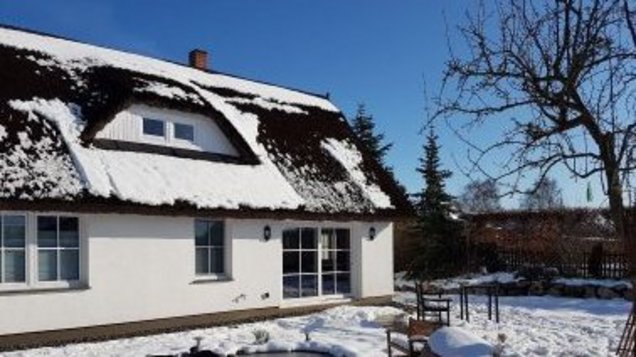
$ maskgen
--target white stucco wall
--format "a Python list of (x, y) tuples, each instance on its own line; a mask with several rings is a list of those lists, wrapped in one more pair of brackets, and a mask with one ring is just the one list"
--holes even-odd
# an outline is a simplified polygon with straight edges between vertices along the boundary
[[(193, 218), (120, 215), (81, 215), (85, 253), (84, 279), (89, 288), (82, 290), (63, 290), (43, 292), (0, 292), (0, 334), (5, 334), (117, 323), (224, 311), (289, 305), (291, 301), (282, 299), (282, 229), (289, 226), (306, 225), (319, 226), (324, 223), (262, 220), (226, 220), (227, 252), (227, 267), (231, 280), (195, 283), (194, 260)], [(366, 237), (370, 223), (339, 223), (351, 229), (353, 298), (387, 295), (393, 293), (392, 272), (392, 225), (387, 223), (373, 223), (378, 232), (376, 239), (371, 241)], [(262, 238), (264, 225), (272, 226), (272, 239), (266, 243)], [(315, 298), (301, 303), (324, 303), (325, 299)]]
[[(394, 285), (393, 266), (393, 223), (377, 223), (363, 223), (359, 225), (358, 237), (363, 237), (357, 241), (360, 243), (359, 255), (358, 259), (361, 266), (361, 271), (359, 279), (360, 287), (358, 295), (364, 297), (380, 296), (392, 294)], [(372, 241), (368, 239), (368, 233), (371, 226), (376, 227), (376, 237)]]

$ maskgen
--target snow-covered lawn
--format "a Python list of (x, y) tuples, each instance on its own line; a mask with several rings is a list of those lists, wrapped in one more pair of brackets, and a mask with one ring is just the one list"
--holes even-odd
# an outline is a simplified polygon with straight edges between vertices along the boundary
[[(607, 300), (528, 296), (520, 297), (500, 297), (500, 324), (487, 320), (487, 297), (470, 296), (470, 323), (459, 320), (459, 307), (456, 299), (453, 311), (452, 324), (469, 330), (493, 344), (497, 343), (498, 334), (505, 334), (506, 340), (502, 356), (610, 356), (618, 343), (632, 303), (621, 299)], [(395, 301), (415, 305), (415, 294), (403, 292), (397, 294)]]
[[(27, 356), (142, 356), (149, 354), (164, 354), (184, 352), (195, 344), (194, 337), (203, 336), (202, 347), (220, 353), (235, 353), (243, 347), (251, 351), (276, 350), (305, 350), (328, 351), (337, 356), (386, 356), (385, 331), (377, 321), (385, 316), (400, 314), (401, 310), (391, 307), (351, 307), (341, 306), (311, 315), (226, 327), (220, 327), (94, 343), (85, 343), (53, 348), (44, 348), (6, 353), (6, 357)], [(621, 299), (608, 300), (543, 297), (500, 297), (501, 323), (487, 320), (486, 298), (471, 296), (471, 323), (460, 321), (458, 306), (454, 306), (452, 324), (466, 329), (496, 345), (499, 334), (506, 334), (504, 356), (608, 356), (617, 345), (631, 304)], [(404, 304), (414, 304), (415, 297), (413, 293), (401, 292), (396, 295), (395, 301)], [(270, 340), (267, 344), (256, 345), (254, 332), (258, 330), (269, 331)], [(309, 331), (311, 341), (305, 342), (305, 331)]]

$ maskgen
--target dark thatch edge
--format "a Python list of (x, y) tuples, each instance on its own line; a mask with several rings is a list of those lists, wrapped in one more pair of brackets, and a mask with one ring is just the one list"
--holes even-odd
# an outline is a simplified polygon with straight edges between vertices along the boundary
[(237, 209), (206, 209), (198, 208), (189, 203), (180, 201), (170, 205), (165, 204), (156, 206), (125, 201), (114, 198), (102, 198), (86, 195), (71, 200), (49, 199), (25, 200), (0, 198), (0, 211), (55, 211), (73, 213), (108, 214), (133, 214), (155, 216), (215, 217), (222, 218), (286, 220), (284, 219), (343, 221), (359, 221), (368, 222), (385, 220), (390, 221), (405, 220), (411, 217), (407, 214), (391, 209), (360, 213), (338, 212), (312, 212), (303, 208), (295, 209), (270, 209), (254, 208), (242, 206)]
[(242, 323), (249, 323), (267, 320), (305, 315), (322, 311), (337, 306), (344, 305), (367, 306), (386, 306), (391, 304), (392, 295), (357, 299), (347, 304), (326, 304), (309, 306), (284, 308), (276, 306), (256, 309), (230, 311), (141, 321), (97, 326), (5, 335), (0, 335), (0, 352), (5, 351), (48, 346), (58, 346), (73, 343), (94, 342), (148, 335), (183, 331), (188, 330)]
[(249, 161), (245, 158), (228, 155), (209, 152), (171, 147), (158, 145), (140, 143), (123, 141), (106, 139), (93, 139), (93, 145), (97, 148), (107, 150), (112, 150), (147, 153), (183, 158), (236, 164), (255, 165), (259, 163), (258, 161)]

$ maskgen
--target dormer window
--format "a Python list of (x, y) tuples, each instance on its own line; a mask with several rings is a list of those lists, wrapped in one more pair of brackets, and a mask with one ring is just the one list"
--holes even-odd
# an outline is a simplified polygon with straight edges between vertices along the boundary
[(194, 127), (193, 125), (178, 123), (174, 123), (174, 138), (179, 140), (183, 140), (191, 142), (195, 141), (194, 140)]
[[(103, 129), (96, 134), (93, 143), (103, 148), (154, 153), (198, 159), (219, 160), (225, 160), (235, 162), (242, 162), (249, 155), (249, 151), (240, 151), (227, 134), (228, 129), (224, 129), (218, 125), (214, 118), (195, 113), (164, 108), (153, 107), (141, 104), (135, 104), (118, 113)], [(242, 158), (242, 152), (247, 156)]]
[(143, 134), (145, 135), (152, 136), (161, 137), (165, 138), (165, 125), (164, 121), (156, 119), (147, 118), (143, 118)]

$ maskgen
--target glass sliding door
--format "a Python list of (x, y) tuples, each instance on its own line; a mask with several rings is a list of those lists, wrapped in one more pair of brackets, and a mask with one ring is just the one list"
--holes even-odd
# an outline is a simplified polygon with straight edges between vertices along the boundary
[(350, 238), (348, 229), (333, 229), (327, 228), (321, 230), (321, 243), (322, 295), (343, 294), (350, 294)]
[(318, 254), (317, 231), (315, 228), (294, 228), (283, 231), (283, 298), (290, 298), (309, 297), (318, 295)]
[(323, 295), (350, 294), (350, 233), (348, 229), (325, 228), (320, 229), (308, 227), (292, 228), (283, 231), (283, 298), (288, 299)]

